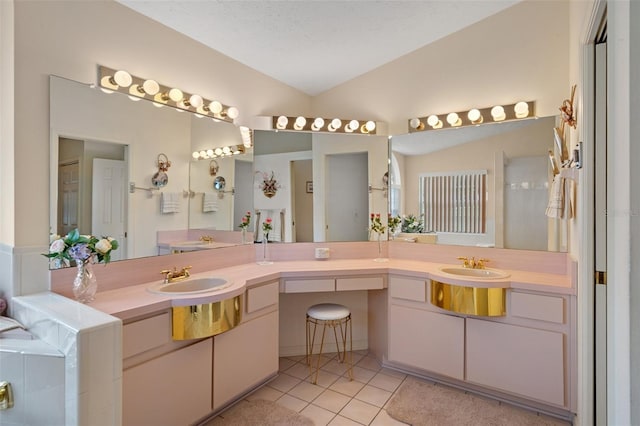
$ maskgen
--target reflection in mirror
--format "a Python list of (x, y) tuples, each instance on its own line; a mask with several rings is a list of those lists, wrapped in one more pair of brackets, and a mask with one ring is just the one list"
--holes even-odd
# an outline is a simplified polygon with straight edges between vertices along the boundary
[(225, 179), (221, 176), (217, 176), (214, 180), (214, 184), (213, 185), (214, 189), (218, 191), (222, 191), (225, 189), (226, 183)]
[[(437, 243), (536, 250), (562, 250), (567, 237), (557, 220), (545, 217), (551, 174), (549, 170), (548, 150), (553, 148), (553, 129), (556, 123), (556, 117), (543, 118), (465, 128), (413, 133), (392, 137), (391, 150), (390, 204), (392, 215), (417, 215), (425, 227), (425, 231), (435, 233)], [(457, 190), (458, 196), (451, 197)]]
[[(50, 180), (50, 232), (64, 235), (77, 222), (80, 234), (109, 235), (115, 237), (121, 245), (111, 258), (135, 258), (157, 255), (164, 252), (159, 235), (178, 240), (197, 240), (205, 230), (192, 230), (190, 224), (190, 205), (196, 197), (190, 198), (190, 171), (192, 147), (202, 143), (212, 147), (243, 143), (238, 128), (232, 124), (197, 118), (194, 114), (178, 112), (172, 108), (158, 108), (151, 102), (143, 101), (135, 102), (119, 93), (107, 94), (88, 85), (51, 75), (50, 80), (51, 175)], [(93, 208), (94, 159), (125, 161), (121, 179), (117, 184), (123, 199), (122, 204), (111, 202)], [(160, 153), (171, 159), (171, 178), (156, 188), (153, 177), (158, 171), (158, 157)], [(92, 224), (98, 211), (112, 215), (113, 222), (122, 223), (122, 230), (100, 229)], [(160, 208), (161, 193), (177, 200), (175, 212), (163, 213)], [(231, 231), (233, 224), (228, 218), (219, 224), (197, 223), (197, 227)], [(66, 176), (59, 176), (58, 168), (74, 161), (71, 157), (77, 159), (78, 171), (64, 170)], [(76, 154), (66, 154), (65, 140), (76, 141)], [(228, 187), (234, 185), (229, 180), (233, 173), (233, 168), (224, 170)], [(212, 179), (207, 169), (207, 191), (213, 192)], [(245, 199), (252, 200), (251, 188), (245, 191)], [(58, 204), (58, 198), (67, 199), (66, 204)], [(198, 210), (202, 212), (202, 196), (200, 196)], [(108, 206), (111, 211), (101, 209)]]
[[(269, 233), (269, 240), (289, 242), (360, 241), (369, 239), (368, 223), (370, 212), (379, 213), (386, 218), (388, 202), (384, 191), (369, 191), (369, 185), (380, 188), (384, 174), (388, 171), (388, 145), (386, 136), (360, 135), (275, 131), (255, 131), (254, 162), (255, 177), (254, 188), (254, 208), (261, 218), (271, 217), (275, 224), (276, 231)], [(275, 194), (265, 195), (260, 187), (263, 177), (273, 174), (280, 186)], [(259, 226), (256, 230), (256, 241), (261, 239)]]

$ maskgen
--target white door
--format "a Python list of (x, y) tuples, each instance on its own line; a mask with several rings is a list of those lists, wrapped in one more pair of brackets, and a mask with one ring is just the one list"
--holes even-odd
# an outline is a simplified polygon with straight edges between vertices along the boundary
[(116, 239), (119, 244), (118, 250), (112, 251), (111, 260), (117, 260), (126, 259), (126, 188), (126, 180), (125, 161), (101, 159), (95, 158), (93, 162), (92, 197), (92, 234), (97, 237), (110, 236)]
[(52, 231), (63, 236), (69, 233), (73, 229), (78, 228), (79, 208), (79, 161), (73, 161), (73, 162), (60, 165), (58, 168), (58, 198), (57, 229)]
[(368, 152), (327, 155), (326, 191), (327, 203), (327, 241), (368, 241), (369, 216), (368, 191)]

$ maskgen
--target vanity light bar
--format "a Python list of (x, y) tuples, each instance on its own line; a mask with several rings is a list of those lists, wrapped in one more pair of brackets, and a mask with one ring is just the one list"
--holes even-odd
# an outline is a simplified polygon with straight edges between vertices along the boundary
[(408, 120), (409, 133), (430, 130), (434, 130), (450, 128), (455, 128), (467, 126), (476, 126), (484, 124), (525, 119), (535, 117), (535, 101), (521, 101), (514, 104), (506, 105), (498, 105), (491, 107), (479, 109), (472, 109), (467, 111), (453, 112), (447, 114), (431, 115), (424, 117), (416, 118), (412, 118)]
[(142, 99), (153, 102), (154, 106), (160, 107), (166, 105), (181, 111), (189, 111), (200, 117), (208, 117), (215, 120), (233, 123), (234, 119), (238, 117), (239, 113), (236, 107), (225, 105), (215, 100), (211, 101), (197, 94), (188, 93), (176, 88), (165, 86), (153, 80), (134, 76), (123, 70), (116, 70), (103, 66), (98, 66), (98, 85), (107, 93), (118, 92), (126, 94), (134, 101)]
[(375, 135), (377, 127), (376, 122), (371, 120), (347, 120), (335, 118), (333, 119), (327, 119), (319, 117), (313, 118), (309, 118), (300, 116), (296, 117), (280, 116), (272, 116), (272, 129), (277, 130), (315, 132), (319, 132), (365, 134)]
[(193, 152), (192, 156), (194, 160), (203, 160), (208, 159), (228, 157), (230, 156), (244, 154), (246, 149), (244, 145), (233, 145), (229, 146), (219, 147), (212, 149), (202, 150)]

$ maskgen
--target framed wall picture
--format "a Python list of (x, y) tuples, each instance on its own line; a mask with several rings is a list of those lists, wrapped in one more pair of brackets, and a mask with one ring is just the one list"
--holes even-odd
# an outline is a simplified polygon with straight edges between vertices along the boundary
[(306, 181), (306, 192), (309, 193), (313, 193), (313, 182), (311, 181)]

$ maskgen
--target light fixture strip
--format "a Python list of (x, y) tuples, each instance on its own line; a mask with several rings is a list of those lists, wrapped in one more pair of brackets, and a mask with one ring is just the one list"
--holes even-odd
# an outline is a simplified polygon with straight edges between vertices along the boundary
[[(423, 117), (416, 118), (412, 118), (407, 121), (408, 127), (410, 133), (423, 131), (456, 128), (509, 121), (534, 118), (535, 116), (535, 101), (528, 101), (505, 105), (500, 105), (479, 109), (474, 109), (452, 113), (435, 114)], [(502, 107), (504, 112), (504, 116), (497, 119), (492, 115), (492, 110), (498, 107)], [(523, 102), (528, 107), (526, 113), (520, 113), (517, 117), (516, 112), (516, 104), (520, 107)], [(469, 117), (469, 111), (479, 110), (480, 116), (478, 120), (472, 121)], [(458, 123), (447, 119), (454, 114), (458, 117)], [(437, 124), (433, 126), (429, 124), (430, 121)]]
[[(321, 133), (363, 134), (370, 135), (375, 135), (377, 130), (376, 122), (371, 120), (366, 120), (318, 118), (311, 118), (296, 116), (272, 116), (272, 129), (276, 130)], [(336, 121), (340, 124), (337, 126), (334, 125)], [(321, 127), (316, 125), (322, 123)], [(305, 123), (300, 125), (303, 121)]]
[[(100, 65), (98, 67), (98, 82), (99, 86), (107, 91), (119, 92), (128, 95), (134, 99), (137, 98), (153, 102), (159, 105), (165, 105), (179, 110), (191, 112), (202, 116), (232, 123), (237, 115), (237, 108), (219, 103), (219, 112), (210, 110), (209, 106), (212, 102), (216, 103), (216, 101), (212, 101), (195, 94), (184, 92), (179, 89), (163, 85), (150, 79), (146, 79), (129, 74), (131, 79), (130, 85), (126, 86), (121, 86), (114, 82), (114, 77), (119, 71)], [(182, 94), (182, 99), (177, 101), (168, 96), (172, 90)], [(151, 88), (158, 92), (155, 94), (150, 94), (145, 91), (144, 86), (146, 82), (149, 86), (149, 82), (153, 82)], [(194, 95), (201, 105), (200, 108), (190, 104), (190, 100)]]
[(243, 145), (229, 145), (231, 146), (218, 147), (214, 149), (209, 149), (197, 151), (193, 152), (192, 156), (194, 160), (202, 160), (218, 158), (231, 157), (229, 156), (244, 154), (246, 151), (246, 147)]

